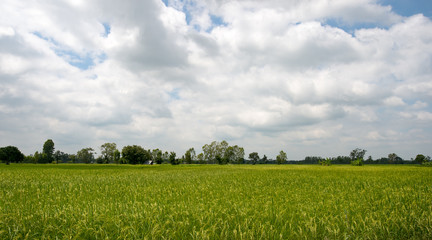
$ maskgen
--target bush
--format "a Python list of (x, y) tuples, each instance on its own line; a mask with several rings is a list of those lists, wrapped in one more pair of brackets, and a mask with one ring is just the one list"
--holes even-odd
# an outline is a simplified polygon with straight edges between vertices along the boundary
[(331, 166), (332, 165), (331, 160), (330, 158), (326, 158), (325, 160), (320, 160), (319, 163), (323, 166)]
[(356, 160), (351, 161), (351, 165), (354, 166), (363, 166), (364, 162), (363, 164), (363, 159), (361, 158), (359, 158)]
[(422, 166), (428, 167), (432, 167), (432, 162), (424, 162), (423, 161)]

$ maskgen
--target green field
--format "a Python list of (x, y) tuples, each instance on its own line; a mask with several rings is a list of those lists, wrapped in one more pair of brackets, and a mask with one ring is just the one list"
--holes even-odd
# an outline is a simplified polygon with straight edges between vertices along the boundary
[(422, 239), (432, 239), (432, 168), (416, 166), (332, 166), (328, 167), (313, 165), (224, 165), (139, 166), (123, 165), (43, 165), (21, 164), (7, 166), (2, 164), (0, 168), (0, 239), (222, 239)]

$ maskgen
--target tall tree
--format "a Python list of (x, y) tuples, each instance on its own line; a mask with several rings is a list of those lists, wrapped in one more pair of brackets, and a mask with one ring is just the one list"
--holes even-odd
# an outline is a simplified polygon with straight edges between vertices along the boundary
[(367, 160), (365, 162), (369, 164), (372, 163), (373, 163), (373, 161), (372, 156), (368, 156)]
[(163, 160), (163, 154), (162, 150), (158, 149), (153, 149), (152, 152), (153, 161), (157, 164), (162, 164)]
[(114, 151), (114, 163), (118, 164), (119, 162), (120, 164), (121, 155), (120, 151), (117, 149)]
[(178, 159), (176, 159), (176, 153), (172, 151), (171, 153), (170, 151), (169, 160), (172, 165), (178, 165), (179, 163)]
[(165, 151), (162, 155), (163, 162), (169, 162), (169, 158), (170, 154), (168, 151)]
[(268, 157), (265, 155), (264, 155), (260, 162), (262, 164), (267, 164), (268, 162)]
[(243, 161), (244, 157), (244, 149), (236, 145), (234, 146), (229, 146), (228, 142), (224, 140), (224, 141), (220, 142), (214, 141), (210, 144), (206, 144), (202, 147), (204, 159), (206, 161), (209, 163), (217, 163), (222, 164), (238, 162), (239, 163)]
[(76, 157), (79, 162), (82, 162), (88, 164), (88, 163), (92, 163), (94, 160), (94, 155), (95, 153), (93, 149), (91, 148), (84, 148), (77, 152)]
[(220, 164), (220, 165), (228, 163), (225, 161), (227, 160), (223, 158), (219, 155), (216, 155), (216, 158), (215, 159), (216, 163)]
[(57, 164), (58, 164), (60, 160), (60, 162), (64, 162), (64, 163), (69, 161), (70, 160), (69, 158), (69, 154), (62, 152), (58, 150), (54, 153), (54, 156), (53, 157)]
[(199, 164), (205, 164), (206, 162), (204, 156), (204, 154), (203, 153), (199, 153), (197, 156), (197, 160)]
[(43, 153), (47, 159), (46, 162), (51, 163), (54, 159), (54, 150), (55, 152), (54, 144), (53, 140), (49, 139), (47, 140), (46, 140), (43, 146)]
[(192, 164), (194, 160), (195, 162), (196, 154), (194, 148), (191, 148), (187, 150), (184, 157), (185, 157), (185, 160), (186, 164)]
[(396, 153), (392, 153), (388, 154), (388, 159), (389, 163), (394, 164), (399, 164), (403, 163), (403, 159), (399, 157)]
[(217, 158), (220, 160), (216, 161), (220, 164), (226, 164), (228, 162), (227, 151), (229, 147), (229, 145), (227, 141), (223, 140), (223, 141), (217, 144), (216, 147), (216, 156), (220, 156)]
[(223, 158), (223, 162), (226, 164), (227, 163), (234, 163), (235, 161), (235, 148), (232, 146), (228, 146), (226, 150), (225, 151)]
[(13, 146), (6, 146), (8, 147), (4, 147), (0, 148), (0, 160), (4, 162), (8, 165), (12, 162), (13, 163), (18, 163), (23, 161), (25, 156), (24, 155), (17, 147)]
[(244, 148), (242, 147), (240, 147), (236, 145), (232, 148), (234, 148), (234, 156), (235, 154), (234, 161), (235, 163), (242, 164), (244, 163), (244, 159), (245, 155)]
[(209, 163), (215, 163), (215, 161), (217, 153), (217, 148), (218, 142), (214, 141), (209, 145), (210, 144), (205, 144), (202, 148), (204, 156), (204, 159)]
[(69, 157), (69, 161), (71, 161), (73, 163), (77, 163), (77, 158), (76, 154), (70, 154)]
[(42, 163), (42, 155), (44, 154), (37, 152), (39, 151), (36, 151), (33, 156), (34, 158), (34, 163)]
[(427, 158), (422, 154), (418, 154), (415, 159), (415, 163), (416, 162), (420, 164), (424, 164), (423, 163), (427, 162)]
[(115, 158), (115, 152), (117, 149), (117, 145), (114, 143), (105, 143), (100, 147), (101, 151), (101, 155), (103, 163), (113, 163)]
[(143, 164), (148, 161), (152, 159), (151, 153), (140, 146), (136, 145), (132, 145), (134, 146), (125, 146), (122, 150), (122, 155), (126, 162), (126, 163), (133, 164)]
[(287, 160), (287, 155), (284, 151), (280, 151), (279, 156), (278, 154), (276, 158), (277, 164), (282, 164), (286, 162)]
[(249, 158), (252, 164), (255, 165), (260, 158), (257, 152), (253, 152), (249, 154)]
[(357, 148), (353, 150), (352, 150), (350, 154), (351, 160), (359, 160), (359, 158), (362, 162), (364, 157), (367, 151), (363, 149)]

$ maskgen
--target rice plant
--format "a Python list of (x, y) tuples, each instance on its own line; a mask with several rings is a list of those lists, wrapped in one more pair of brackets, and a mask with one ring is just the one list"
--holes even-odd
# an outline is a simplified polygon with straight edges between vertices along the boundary
[(178, 166), (164, 165), (142, 166), (108, 165), (46, 165), (15, 164), (7, 166), (0, 164), (0, 239), (198, 239), (378, 239), (432, 239), (432, 168), (413, 166), (364, 166), (360, 168), (347, 165), (334, 165), (324, 168), (317, 165), (273, 165), (269, 166), (233, 165), (220, 166), (212, 165), (182, 165)]

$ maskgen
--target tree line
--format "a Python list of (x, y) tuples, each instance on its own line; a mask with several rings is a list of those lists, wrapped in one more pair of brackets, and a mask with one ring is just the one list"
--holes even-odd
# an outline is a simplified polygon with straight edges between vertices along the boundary
[(428, 164), (432, 161), (430, 156), (426, 156), (422, 154), (418, 154), (414, 159), (412, 158), (409, 160), (405, 160), (400, 157), (395, 153), (391, 153), (386, 157), (382, 157), (374, 160), (370, 155), (366, 160), (364, 158), (367, 151), (364, 149), (356, 148), (350, 152), (350, 156), (341, 156), (330, 158), (325, 158), (314, 156), (307, 156), (304, 160), (295, 162), (297, 163), (310, 164), (332, 165), (333, 164), (349, 164), (359, 166), (366, 164), (411, 164), (415, 163), (422, 164)]
[(244, 148), (237, 145), (232, 146), (226, 141), (214, 141), (209, 144), (205, 144), (202, 148), (202, 152), (197, 154), (194, 148), (190, 148), (180, 157), (173, 151), (165, 151), (158, 149), (145, 149), (141, 146), (137, 145), (130, 145), (123, 147), (121, 151), (117, 149), (116, 143), (105, 143), (100, 146), (100, 155), (96, 157), (96, 151), (92, 148), (88, 147), (80, 150), (75, 154), (69, 154), (55, 149), (55, 145), (52, 139), (47, 139), (43, 145), (41, 152), (37, 151), (33, 154), (26, 156), (15, 146), (9, 146), (0, 148), (0, 160), (7, 164), (12, 163), (77, 163), (120, 164), (162, 164), (166, 163), (174, 165), (183, 164), (319, 164), (323, 165), (340, 164), (350, 164), (360, 166), (364, 164), (410, 164), (414, 163), (425, 164), (431, 164), (431, 157), (420, 154), (410, 160), (404, 160), (394, 153), (390, 153), (387, 157), (383, 157), (375, 160), (370, 156), (365, 160), (364, 158), (367, 151), (363, 149), (357, 148), (351, 151), (349, 156), (341, 156), (330, 158), (324, 158), (317, 156), (308, 156), (303, 160), (288, 160), (287, 155), (284, 151), (280, 151), (275, 159), (270, 159), (264, 154), (261, 158), (257, 152), (250, 152), (246, 160)]

